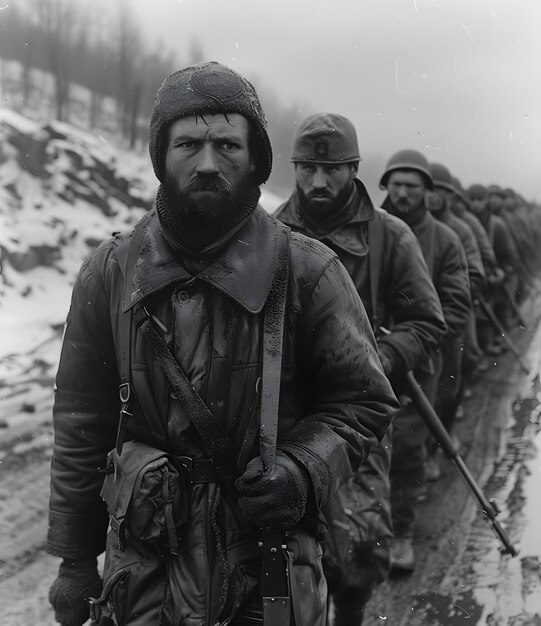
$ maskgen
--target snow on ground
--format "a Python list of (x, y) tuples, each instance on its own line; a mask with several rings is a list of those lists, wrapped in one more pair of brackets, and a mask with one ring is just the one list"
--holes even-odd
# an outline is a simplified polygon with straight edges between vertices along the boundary
[(55, 121), (41, 122), (31, 121), (12, 111), (0, 109), (0, 399), (0, 426), (22, 426), (25, 420), (31, 421), (33, 407), (52, 398), (52, 382), (59, 358), (63, 324), (68, 310), (73, 282), (82, 262), (99, 242), (110, 236), (113, 231), (128, 230), (151, 205), (156, 185), (148, 157), (118, 150), (102, 138)]

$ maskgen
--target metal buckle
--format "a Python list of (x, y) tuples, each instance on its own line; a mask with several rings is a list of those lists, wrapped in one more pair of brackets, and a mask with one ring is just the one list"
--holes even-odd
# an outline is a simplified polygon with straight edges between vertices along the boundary
[(89, 612), (91, 623), (96, 624), (100, 623), (101, 617), (101, 613), (102, 613), (100, 604), (99, 599), (93, 598), (88, 598)]
[(120, 401), (124, 404), (128, 404), (131, 396), (131, 388), (129, 383), (121, 383), (119, 386), (119, 391)]
[(188, 473), (190, 481), (194, 480), (193, 479), (193, 460), (191, 457), (185, 456), (175, 456), (176, 459), (180, 464)]

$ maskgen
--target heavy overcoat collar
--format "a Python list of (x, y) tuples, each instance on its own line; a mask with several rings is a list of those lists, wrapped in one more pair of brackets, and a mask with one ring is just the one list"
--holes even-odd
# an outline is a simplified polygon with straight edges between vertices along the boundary
[(277, 217), (293, 229), (320, 240), (327, 244), (356, 256), (364, 256), (368, 253), (366, 243), (359, 236), (359, 226), (374, 219), (375, 209), (363, 183), (355, 178), (356, 195), (354, 199), (357, 205), (356, 212), (348, 222), (337, 227), (332, 231), (323, 235), (312, 233), (303, 217), (299, 202), (299, 198), (296, 192), (289, 199), (278, 211)]
[(184, 284), (198, 280), (205, 281), (231, 298), (251, 313), (259, 313), (264, 306), (278, 262), (277, 251), (278, 229), (286, 227), (266, 213), (259, 205), (250, 218), (223, 250), (218, 258), (211, 262), (209, 266), (194, 276), (182, 265), (177, 255), (163, 237), (155, 210), (148, 213), (136, 226), (124, 244), (129, 246), (126, 260), (123, 305), (124, 313), (143, 299), (169, 285), (176, 283)]

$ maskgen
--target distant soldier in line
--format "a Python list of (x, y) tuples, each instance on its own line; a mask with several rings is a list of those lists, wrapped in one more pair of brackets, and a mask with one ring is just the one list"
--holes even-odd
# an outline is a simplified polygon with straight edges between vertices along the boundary
[[(439, 163), (430, 163), (430, 169), (434, 184), (434, 190), (427, 192), (427, 205), (433, 216), (439, 221), (447, 225), (458, 235), (466, 256), (472, 301), (481, 293), (485, 282), (485, 273), (480, 251), (474, 234), (468, 224), (456, 217), (450, 209), (450, 200), (454, 193), (451, 175), (447, 167)], [(448, 338), (442, 342), (441, 347), (443, 365), (435, 402), (435, 409), (447, 430), (451, 432), (454, 424), (457, 410), (462, 398), (463, 387), (462, 374), (464, 352), (468, 350), (464, 344), (478, 344), (475, 329), (475, 312), (472, 305), (467, 324), (462, 333)], [(429, 450), (429, 458), (427, 464), (427, 480), (436, 480), (441, 476), (441, 449), (432, 443)]]
[[(518, 252), (507, 227), (502, 218), (493, 212), (500, 207), (498, 194), (494, 193), (490, 194), (487, 188), (479, 184), (474, 184), (468, 188), (467, 193), (470, 202), (471, 210), (483, 225), (495, 254), (498, 265), (503, 271), (505, 276), (503, 282), (494, 289), (489, 299), (497, 316), (507, 329), (511, 326), (509, 295), (516, 284), (515, 276), (520, 266)], [(481, 319), (478, 325), (478, 334), (481, 346), (486, 353), (494, 355), (500, 354), (505, 348), (502, 339), (489, 322)]]
[[(448, 330), (444, 341), (449, 341), (461, 335), (470, 316), (471, 300), (467, 263), (463, 248), (457, 235), (446, 225), (436, 220), (429, 212), (425, 203), (426, 192), (433, 189), (433, 180), (427, 159), (420, 153), (414, 150), (402, 150), (390, 158), (380, 182), (380, 187), (387, 190), (388, 194), (383, 204), (385, 209), (408, 224), (418, 239), (431, 276), (440, 300)], [(411, 571), (415, 565), (412, 534), (420, 489), (424, 489), (426, 476), (425, 467), (427, 457), (426, 442), (428, 432), (416, 409), (411, 404), (403, 407), (394, 422), (393, 437), (393, 452), (391, 472), (391, 497), (393, 521), (396, 537), (393, 543), (392, 567)], [(441, 353), (435, 352), (425, 363), (424, 371), (416, 371), (416, 378), (430, 401), (434, 404), (441, 367)]]
[(502, 281), (504, 275), (502, 270), (498, 266), (494, 252), (485, 229), (476, 215), (474, 215), (471, 209), (471, 203), (464, 190), (460, 182), (457, 178), (452, 177), (453, 187), (454, 192), (450, 199), (450, 208), (454, 214), (469, 225), (476, 238), (478, 246), (480, 251), (487, 282), (496, 284)]
[[(350, 274), (367, 311), (377, 338), (379, 354), (386, 374), (398, 389), (404, 373), (427, 360), (445, 329), (441, 307), (417, 241), (410, 229), (400, 220), (375, 207), (357, 173), (360, 157), (354, 124), (339, 114), (323, 113), (310, 117), (301, 124), (294, 140), (292, 160), (295, 168), (296, 188), (287, 202), (280, 207), (276, 215), (293, 229), (323, 242), (337, 254)], [(389, 497), (390, 436), (358, 470), (353, 480), (346, 484), (326, 509), (330, 535), (327, 543), (325, 569), (335, 606), (335, 626), (358, 626), (362, 622), (364, 606), (374, 587), (389, 573), (391, 527)], [(391, 334), (383, 334), (381, 327), (391, 330)]]
[[(452, 177), (453, 194), (449, 198), (449, 205), (451, 212), (468, 225), (476, 238), (480, 253), (486, 278), (485, 289), (499, 285), (504, 277), (503, 271), (498, 267), (494, 253), (486, 232), (478, 218), (469, 210), (470, 202), (458, 178)], [(474, 315), (470, 316), (466, 332), (463, 358), (464, 392), (468, 394), (468, 384), (472, 381), (476, 374), (486, 371), (489, 367), (489, 363), (480, 346), (477, 335), (477, 318), (481, 314), (474, 298)]]
[(532, 223), (526, 210), (521, 203), (513, 189), (507, 188), (502, 191), (503, 203), (499, 214), (507, 225), (516, 247), (520, 254), (520, 258), (521, 266), (518, 275), (518, 283), (515, 295), (517, 303), (523, 300), (528, 292), (531, 279), (531, 275), (535, 273), (539, 253), (535, 243), (535, 228)]

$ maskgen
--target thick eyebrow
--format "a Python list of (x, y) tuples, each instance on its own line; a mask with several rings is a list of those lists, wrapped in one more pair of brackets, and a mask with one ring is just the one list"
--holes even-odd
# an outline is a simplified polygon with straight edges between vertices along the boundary
[(210, 131), (212, 136), (212, 140), (226, 141), (230, 141), (236, 143), (240, 143), (244, 144), (248, 142), (240, 135), (233, 126), (231, 129), (215, 130)]

